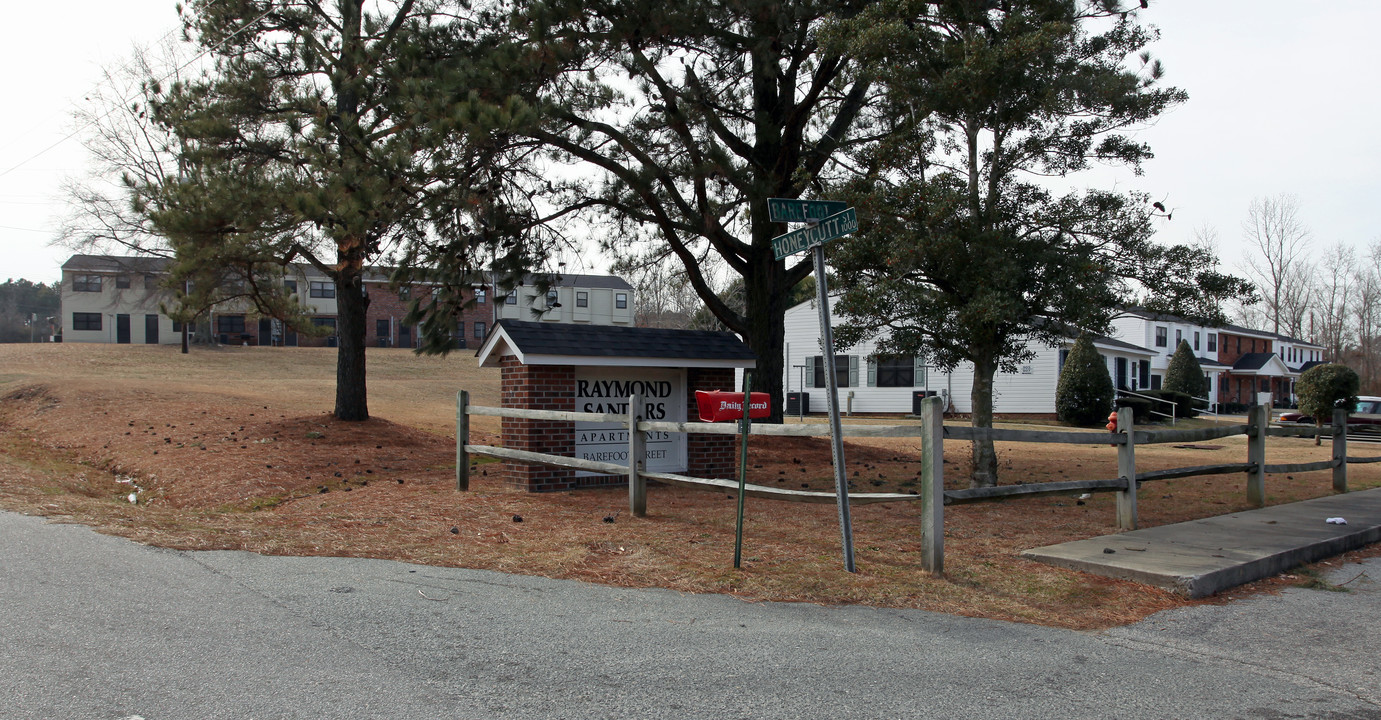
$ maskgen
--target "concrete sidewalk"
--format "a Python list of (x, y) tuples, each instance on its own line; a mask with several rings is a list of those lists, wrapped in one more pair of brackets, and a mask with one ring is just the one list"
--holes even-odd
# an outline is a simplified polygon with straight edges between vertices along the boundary
[[(1127, 579), (1172, 590), (1196, 599), (1381, 540), (1381, 487), (1238, 513), (1037, 548), (1021, 553), (1026, 558), (1104, 576)], [(1343, 517), (1347, 525), (1327, 524), (1326, 518)]]

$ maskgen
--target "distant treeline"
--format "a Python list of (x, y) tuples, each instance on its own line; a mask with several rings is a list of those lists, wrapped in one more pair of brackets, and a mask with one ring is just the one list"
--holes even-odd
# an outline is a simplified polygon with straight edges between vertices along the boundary
[(47, 341), (60, 325), (60, 297), (58, 284), (46, 285), (22, 279), (17, 280), (9, 279), (0, 285), (0, 343), (39, 342)]

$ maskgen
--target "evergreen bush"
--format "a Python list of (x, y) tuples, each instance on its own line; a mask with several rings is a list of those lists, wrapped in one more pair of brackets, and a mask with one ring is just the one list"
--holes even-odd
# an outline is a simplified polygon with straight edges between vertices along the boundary
[[(1349, 367), (1339, 364), (1326, 364), (1313, 367), (1302, 374), (1296, 384), (1296, 391), (1300, 413), (1314, 417), (1316, 428), (1326, 422), (1331, 423), (1334, 407), (1343, 406), (1350, 412), (1354, 409), (1360, 385), (1359, 375)], [(1320, 437), (1315, 437), (1317, 446)]]
[(1082, 334), (1068, 354), (1057, 385), (1056, 410), (1059, 419), (1077, 426), (1090, 426), (1104, 424), (1113, 407), (1114, 386), (1105, 361), (1094, 348), (1091, 338)]
[[(1168, 365), (1162, 389), (1169, 392), (1181, 393), (1191, 397), (1206, 396), (1208, 383), (1198, 359), (1194, 354), (1187, 341), (1181, 340)], [(1193, 417), (1198, 414), (1192, 404), (1187, 402), (1179, 406), (1176, 413), (1177, 417)]]

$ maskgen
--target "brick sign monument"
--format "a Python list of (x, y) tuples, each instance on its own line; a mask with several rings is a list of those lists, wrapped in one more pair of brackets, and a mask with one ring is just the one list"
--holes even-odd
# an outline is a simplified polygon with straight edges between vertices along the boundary
[[(497, 324), (477, 353), (481, 366), (501, 368), (501, 403), (502, 407), (592, 413), (627, 413), (629, 396), (637, 394), (643, 398), (642, 416), (648, 421), (686, 422), (697, 390), (733, 391), (735, 369), (755, 367), (757, 357), (731, 333), (594, 325), (577, 325), (504, 319)], [(627, 428), (613, 424), (502, 418), (502, 444), (505, 448), (628, 465)], [(731, 478), (735, 470), (734, 436), (726, 435), (648, 432), (644, 462), (648, 470), (712, 478)], [(498, 466), (505, 484), (535, 492), (588, 487), (625, 485), (628, 477), (506, 461)]]

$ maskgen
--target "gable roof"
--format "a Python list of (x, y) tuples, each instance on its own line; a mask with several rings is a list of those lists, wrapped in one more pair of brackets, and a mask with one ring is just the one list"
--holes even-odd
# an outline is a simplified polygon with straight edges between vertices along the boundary
[(513, 355), (526, 365), (595, 365), (620, 366), (752, 368), (758, 358), (737, 336), (727, 332), (559, 323), (501, 319), (476, 354), (482, 366), (497, 366), (502, 356)]
[(1277, 353), (1270, 352), (1244, 353), (1233, 365), (1231, 371), (1236, 374), (1274, 376), (1272, 377), (1291, 376), (1298, 373), (1287, 366)]

